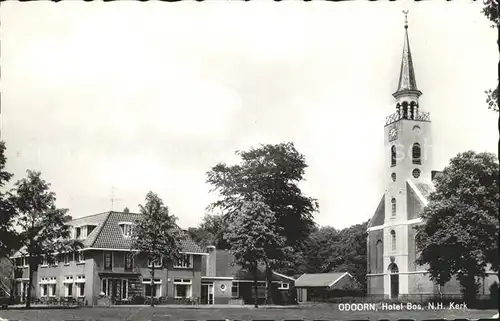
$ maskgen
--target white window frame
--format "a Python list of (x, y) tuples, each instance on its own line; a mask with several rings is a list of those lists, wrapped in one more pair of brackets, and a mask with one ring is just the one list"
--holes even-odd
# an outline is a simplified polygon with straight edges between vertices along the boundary
[(48, 281), (49, 285), (48, 296), (51, 297), (56, 297), (56, 290), (57, 278), (55, 277), (50, 277), (50, 279)]
[(58, 266), (58, 259), (57, 255), (54, 255), (50, 258), (52, 259), (52, 263), (49, 265), (56, 267)]
[(177, 285), (187, 286), (186, 295), (187, 299), (188, 298), (192, 297), (192, 280), (190, 279), (174, 279), (173, 283), (174, 287), (174, 297), (177, 298), (183, 298), (182, 296), (178, 296), (177, 293)]
[(104, 251), (103, 254), (103, 269), (108, 269), (106, 266), (106, 261), (105, 259), (106, 253), (110, 253), (111, 257), (111, 266), (110, 266), (109, 270), (113, 270), (114, 258), (114, 253), (111, 251)]
[[(157, 268), (161, 268), (163, 265), (163, 259), (160, 259), (160, 261), (157, 265), (157, 262), (155, 262), (154, 267)], [(152, 259), (150, 258), (148, 258), (147, 263), (148, 268), (151, 268), (152, 266)]]
[(63, 253), (63, 262), (65, 266), (70, 265), (70, 260), (71, 262), (70, 258), (69, 253), (65, 253), (64, 255)]
[[(86, 281), (85, 279), (85, 275), (77, 275), (76, 281), (73, 283), (75, 283), (76, 293), (76, 297), (84, 297), (85, 295), (85, 285)], [(83, 295), (80, 294), (81, 290), (81, 287), (83, 283), (84, 291)]]
[(48, 297), (48, 288), (49, 286), (48, 281), (48, 277), (41, 277), (39, 284), (40, 288), (40, 296), (43, 297)]
[[(65, 276), (64, 283), (63, 281), (64, 287), (64, 297), (75, 297), (74, 292), (74, 280), (73, 276)], [(69, 295), (69, 289), (71, 285), (71, 295)]]
[[(133, 270), (134, 268), (134, 259), (133, 252), (126, 252), (124, 256), (124, 269), (127, 270)], [(127, 267), (127, 257), (130, 256), (131, 262), (131, 266), (129, 267)], [(149, 264), (149, 261), (148, 262)]]
[[(155, 277), (154, 282), (155, 289), (157, 289), (155, 292), (155, 296), (153, 297), (157, 298), (161, 297), (162, 291), (162, 280), (160, 279), (156, 279)], [(143, 277), (142, 284), (147, 285), (151, 285), (151, 279), (149, 278), (144, 279)], [(144, 286), (144, 289), (145, 297), (150, 297), (150, 292), (148, 291), (146, 291), (146, 286)]]
[(290, 284), (286, 282), (280, 282), (280, 284), (278, 288), (280, 290), (289, 290), (290, 288)]
[[(239, 291), (240, 293), (240, 288), (239, 284), (241, 283), (233, 281), (232, 280), (231, 289), (231, 297), (234, 298), (239, 298), (240, 294)], [(237, 296), (233, 295), (233, 288), (236, 287), (236, 295)]]
[(182, 269), (189, 269), (193, 268), (193, 255), (191, 254), (182, 254), (181, 252), (181, 255), (188, 258), (187, 263), (188, 261), (188, 266), (185, 264), (179, 264), (180, 262), (180, 260), (176, 260), (174, 263), (173, 267), (175, 268)]
[(75, 252), (74, 256), (76, 264), (84, 264), (85, 262), (84, 256), (83, 253), (84, 252), (78, 251), (76, 252)]
[[(109, 295), (108, 291), (109, 287), (109, 280), (108, 278), (105, 278), (101, 279), (101, 292), (102, 292), (107, 296)], [(106, 286), (104, 286), (104, 283), (106, 283)]]
[(41, 266), (42, 267), (48, 267), (49, 265), (48, 263), (48, 259), (46, 255), (42, 255)]
[[(134, 224), (131, 222), (119, 222), (118, 224), (122, 233), (122, 234), (125, 238), (129, 238), (132, 237), (133, 233), (133, 228)], [(127, 228), (129, 229), (126, 229)]]
[[(120, 284), (121, 291), (120, 296), (121, 300), (127, 300), (128, 298), (128, 279), (121, 279), (121, 286)], [(123, 297), (123, 289), (125, 288), (125, 297)], [(125, 287), (122, 285), (124, 285), (125, 282)], [(161, 297), (161, 292), (160, 295)]]

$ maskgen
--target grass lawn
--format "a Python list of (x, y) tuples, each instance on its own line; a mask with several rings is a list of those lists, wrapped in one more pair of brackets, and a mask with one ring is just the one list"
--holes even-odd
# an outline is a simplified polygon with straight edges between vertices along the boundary
[(371, 311), (351, 312), (339, 311), (338, 306), (333, 304), (318, 305), (302, 307), (273, 309), (264, 307), (256, 309), (248, 307), (234, 308), (199, 308), (191, 309), (167, 307), (119, 307), (85, 308), (66, 310), (0, 310), (0, 316), (9, 320), (17, 320), (30, 321), (34, 320), (47, 321), (83, 320), (88, 321), (118, 321), (127, 320), (134, 321), (207, 320), (220, 320), (224, 319), (235, 320), (290, 320), (294, 319), (309, 320), (379, 320), (384, 319), (388, 320), (411, 319), (421, 320), (442, 318), (451, 319), (469, 319), (490, 318), (498, 312), (494, 310), (457, 310), (393, 311)]

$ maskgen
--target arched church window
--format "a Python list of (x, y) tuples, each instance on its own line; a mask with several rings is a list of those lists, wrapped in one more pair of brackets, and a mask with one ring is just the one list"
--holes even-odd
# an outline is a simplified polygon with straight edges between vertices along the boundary
[(391, 167), (397, 166), (396, 165), (396, 147), (394, 144), (391, 148)]
[(408, 102), (404, 101), (402, 105), (403, 107), (403, 119), (408, 119), (408, 113), (409, 109)]
[(420, 144), (418, 143), (414, 143), (412, 149), (412, 160), (413, 164), (421, 164), (421, 151)]
[(395, 216), (396, 214), (396, 199), (393, 197), (391, 200), (391, 208), (392, 216)]
[(391, 243), (392, 251), (395, 251), (396, 249), (396, 234), (394, 230), (391, 230), (390, 235), (391, 233)]
[(383, 266), (383, 245), (381, 240), (378, 240), (376, 244), (375, 259), (375, 273), (379, 273), (382, 272)]
[(412, 119), (412, 120), (416, 118), (416, 104), (413, 100), (410, 104), (410, 119)]

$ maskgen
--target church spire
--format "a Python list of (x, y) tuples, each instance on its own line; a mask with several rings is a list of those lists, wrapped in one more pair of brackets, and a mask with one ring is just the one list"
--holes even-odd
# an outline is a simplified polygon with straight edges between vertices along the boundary
[(405, 95), (410, 95), (419, 97), (422, 93), (418, 90), (416, 82), (414, 69), (412, 59), (409, 42), (408, 31), (408, 19), (407, 21), (408, 10), (404, 10), (403, 12), (405, 15), (405, 34), (402, 57), (400, 73), (398, 87), (397, 91), (392, 95), (396, 98)]

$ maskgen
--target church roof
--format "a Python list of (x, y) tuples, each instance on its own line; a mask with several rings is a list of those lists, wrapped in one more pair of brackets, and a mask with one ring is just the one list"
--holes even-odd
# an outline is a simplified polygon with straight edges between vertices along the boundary
[(419, 182), (415, 183), (414, 183), (417, 188), (424, 198), (427, 200), (430, 195), (434, 190), (434, 185), (430, 183), (426, 183)]
[(371, 227), (383, 225), (385, 220), (385, 195), (382, 195), (382, 197), (380, 201), (374, 214), (370, 220), (368, 226), (369, 229)]
[(422, 94), (417, 87), (414, 69), (410, 47), (408, 33), (408, 26), (405, 22), (405, 33), (403, 49), (399, 79), (397, 91), (393, 94), (394, 98), (408, 93), (411, 94), (415, 94), (419, 96)]

